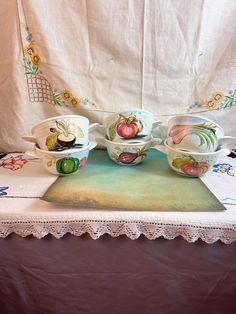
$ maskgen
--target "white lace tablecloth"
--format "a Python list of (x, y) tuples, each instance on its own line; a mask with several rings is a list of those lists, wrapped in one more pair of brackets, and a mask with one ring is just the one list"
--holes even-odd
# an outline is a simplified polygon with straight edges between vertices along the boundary
[(0, 237), (4, 238), (13, 232), (23, 237), (31, 235), (41, 239), (49, 233), (58, 238), (68, 233), (79, 236), (87, 232), (93, 239), (97, 239), (102, 235), (107, 233), (113, 237), (125, 235), (131, 239), (136, 239), (142, 234), (151, 240), (162, 236), (167, 239), (172, 239), (181, 236), (189, 242), (194, 242), (199, 239), (209, 243), (213, 243), (218, 240), (228, 244), (236, 241), (236, 159), (225, 157), (217, 163), (211, 171), (203, 177), (203, 181), (224, 205), (226, 210), (222, 212), (140, 212), (82, 209), (71, 206), (61, 205), (46, 202), (40, 199), (49, 187), (57, 178), (44, 170), (40, 162), (35, 159), (29, 159), (23, 154), (15, 153), (4, 156), (0, 161)]

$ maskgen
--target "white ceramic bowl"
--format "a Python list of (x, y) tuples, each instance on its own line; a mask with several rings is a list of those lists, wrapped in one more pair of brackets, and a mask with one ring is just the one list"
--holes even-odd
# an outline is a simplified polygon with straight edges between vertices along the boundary
[(220, 149), (214, 152), (208, 153), (202, 153), (190, 152), (178, 150), (172, 147), (167, 144), (167, 140), (165, 140), (164, 145), (155, 145), (154, 149), (155, 148), (160, 151), (166, 153), (169, 165), (176, 173), (190, 177), (198, 177), (202, 176), (211, 169), (211, 168), (216, 162), (219, 156), (226, 156), (230, 153), (230, 149)]
[(224, 136), (224, 130), (218, 124), (211, 120), (204, 117), (193, 115), (181, 115), (171, 118), (168, 122), (168, 130), (167, 135), (168, 141), (168, 145), (176, 149), (187, 151), (202, 153), (208, 153), (216, 151), (219, 146), (225, 146), (229, 145), (235, 138), (231, 136)]
[(102, 138), (96, 139), (97, 142), (107, 148), (107, 152), (110, 158), (118, 164), (120, 165), (131, 166), (136, 165), (143, 161), (145, 158), (147, 154), (150, 147), (156, 143), (160, 143), (159, 139), (154, 139), (152, 138), (146, 141), (140, 141), (131, 143), (127, 143), (117, 142), (111, 141), (104, 137), (105, 138)]
[(84, 146), (88, 145), (89, 139), (88, 137), (90, 132), (98, 127), (99, 127), (99, 123), (96, 123), (89, 125), (89, 121), (86, 117), (78, 115), (64, 115), (50, 118), (42, 121), (34, 126), (31, 131), (32, 135), (23, 137), (26, 141), (35, 142), (42, 150), (57, 151), (62, 151), (65, 149), (76, 148), (80, 148)]
[(67, 176), (72, 174), (76, 174), (87, 162), (89, 154), (89, 151), (93, 149), (97, 144), (95, 141), (90, 143), (86, 146), (80, 149), (69, 149), (65, 151), (59, 152), (49, 151), (43, 150), (35, 146), (35, 149), (31, 151), (26, 151), (26, 154), (32, 157), (36, 157), (40, 158), (42, 162), (45, 169), (49, 172), (55, 175), (62, 176)]
[(152, 113), (148, 111), (140, 109), (130, 109), (132, 110), (125, 111), (118, 113), (112, 114), (105, 119), (103, 124), (106, 131), (106, 135), (109, 140), (116, 142), (123, 142), (127, 139), (136, 138), (136, 139), (140, 138), (144, 138), (144, 140), (148, 140), (151, 136), (152, 130), (154, 128), (162, 122), (160, 121), (154, 121), (154, 117)]

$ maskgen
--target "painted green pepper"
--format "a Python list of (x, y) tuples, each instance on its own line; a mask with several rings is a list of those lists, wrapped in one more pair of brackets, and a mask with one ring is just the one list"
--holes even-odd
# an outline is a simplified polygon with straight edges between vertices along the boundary
[(69, 174), (77, 171), (79, 166), (79, 165), (80, 162), (78, 158), (68, 157), (63, 158), (58, 160), (57, 159), (56, 166), (58, 172), (64, 174)]

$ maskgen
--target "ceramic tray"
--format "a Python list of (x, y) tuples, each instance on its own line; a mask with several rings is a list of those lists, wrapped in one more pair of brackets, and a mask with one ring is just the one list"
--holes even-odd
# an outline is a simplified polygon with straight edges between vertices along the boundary
[(199, 178), (190, 178), (178, 175), (169, 168), (165, 155), (155, 150), (150, 150), (147, 157), (141, 164), (133, 166), (120, 166), (110, 160), (105, 150), (95, 150), (90, 153), (88, 164), (77, 174), (73, 176), (63, 177), (59, 177), (53, 185), (48, 190), (42, 199), (46, 201), (60, 203), (75, 205), (79, 208), (95, 208), (137, 211), (221, 211), (225, 209), (222, 205)]

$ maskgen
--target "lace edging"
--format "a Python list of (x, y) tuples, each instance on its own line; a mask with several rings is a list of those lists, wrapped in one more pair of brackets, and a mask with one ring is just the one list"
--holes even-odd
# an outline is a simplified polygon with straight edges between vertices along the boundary
[(236, 241), (236, 228), (205, 227), (188, 225), (180, 225), (157, 223), (131, 222), (104, 222), (94, 221), (86, 222), (39, 222), (35, 223), (29, 222), (18, 222), (14, 223), (10, 222), (4, 222), (0, 223), (0, 237), (5, 238), (12, 233), (14, 233), (22, 237), (26, 237), (32, 235), (37, 238), (40, 239), (50, 234), (57, 238), (60, 238), (69, 233), (75, 236), (81, 236), (87, 232), (93, 240), (98, 239), (103, 235), (108, 234), (113, 237), (117, 237), (121, 235), (125, 235), (132, 240), (138, 239), (143, 234), (148, 240), (154, 240), (160, 237), (171, 240), (179, 236), (183, 237), (187, 242), (191, 243), (195, 242), (199, 239), (209, 244), (211, 244), (219, 240), (226, 244), (229, 244)]

